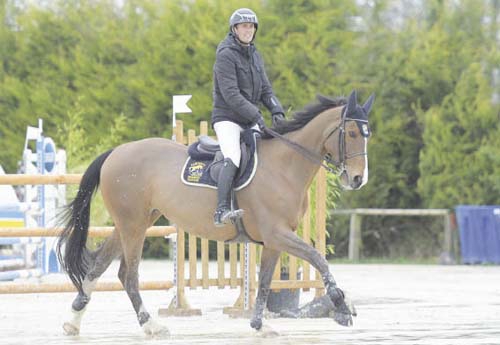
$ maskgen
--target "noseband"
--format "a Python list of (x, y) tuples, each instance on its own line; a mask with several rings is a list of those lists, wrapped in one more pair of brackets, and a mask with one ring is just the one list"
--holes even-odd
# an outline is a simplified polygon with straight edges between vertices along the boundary
[[(325, 168), (328, 172), (333, 173), (341, 174), (346, 171), (346, 162), (350, 159), (360, 156), (367, 156), (366, 148), (364, 151), (350, 154), (346, 154), (346, 133), (345, 126), (348, 121), (355, 121), (357, 124), (362, 123), (368, 124), (368, 120), (350, 118), (345, 115), (346, 108), (343, 109), (341, 123), (330, 132), (326, 138), (327, 141), (338, 129), (340, 131), (339, 136), (339, 156), (339, 161), (334, 160), (330, 153), (328, 153), (323, 157), (297, 143), (292, 141), (271, 129), (267, 127), (263, 130), (270, 135), (283, 141), (287, 145), (315, 164), (317, 164)], [(335, 168), (330, 167), (330, 164), (335, 166)]]
[[(353, 121), (357, 123), (363, 123), (368, 124), (368, 120), (356, 119), (350, 118), (345, 116), (345, 112), (343, 112), (341, 124), (338, 126), (328, 135), (326, 140), (328, 140), (330, 136), (338, 130), (340, 131), (339, 136), (339, 156), (339, 161), (334, 160), (330, 153), (327, 153), (324, 158), (327, 164), (333, 164), (337, 169), (339, 175), (346, 171), (346, 162), (350, 159), (360, 156), (367, 156), (366, 149), (360, 152), (352, 153), (347, 155), (346, 146), (346, 133), (345, 126), (348, 121)], [(333, 170), (329, 170), (330, 172)]]

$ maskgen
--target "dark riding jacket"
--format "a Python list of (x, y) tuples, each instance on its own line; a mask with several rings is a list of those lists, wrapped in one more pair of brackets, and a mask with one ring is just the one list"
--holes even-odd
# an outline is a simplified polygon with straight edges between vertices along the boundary
[(272, 114), (284, 113), (282, 106), (274, 94), (264, 68), (263, 60), (253, 44), (246, 46), (239, 44), (233, 34), (229, 34), (219, 45), (216, 52), (216, 59), (213, 69), (213, 101), (212, 124), (221, 121), (232, 121), (245, 128), (255, 125), (257, 120), (262, 116), (258, 107), (259, 102), (263, 103)]

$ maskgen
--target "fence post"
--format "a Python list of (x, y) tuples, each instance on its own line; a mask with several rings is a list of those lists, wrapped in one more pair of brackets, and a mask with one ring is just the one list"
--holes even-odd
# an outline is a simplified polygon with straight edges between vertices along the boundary
[(349, 247), (348, 254), (349, 260), (354, 261), (359, 261), (359, 253), (361, 245), (361, 215), (354, 212), (351, 214), (350, 221)]
[[(316, 249), (320, 252), (323, 257), (326, 257), (326, 205), (327, 191), (326, 170), (320, 166), (316, 179), (316, 217), (315, 221), (316, 239)], [(320, 297), (324, 295), (324, 288), (316, 288), (316, 297)], [(316, 280), (321, 280), (322, 278), (320, 273), (316, 270)]]
[(451, 212), (446, 212), (443, 216), (443, 221), (444, 228), (443, 237), (444, 235), (443, 244), (443, 251), (440, 256), (440, 264), (454, 264), (456, 259), (456, 254), (453, 249), (453, 237), (451, 221), (450, 217), (452, 217)]
[[(189, 268), (189, 273), (190, 289), (197, 289), (197, 237), (193, 235), (189, 234), (188, 237), (189, 244), (188, 246)], [(196, 137), (195, 130), (189, 128), (188, 133), (188, 146), (196, 142)]]
[(450, 254), (451, 254), (451, 245), (452, 241), (451, 237), (451, 233), (450, 218), (449, 220), (450, 215), (448, 213), (444, 215), (444, 249), (445, 253)]
[[(312, 208), (308, 207), (305, 213), (302, 221), (303, 227), (303, 239), (305, 243), (310, 244), (311, 244), (311, 209)], [(303, 271), (303, 278), (301, 278), (305, 281), (310, 281), (310, 274), (311, 268), (310, 263), (304, 260), (302, 261)], [(308, 191), (308, 200), (312, 199), (311, 198), (311, 193), (309, 189)], [(309, 288), (304, 288), (303, 291), (309, 291)]]
[[(185, 295), (186, 278), (185, 277), (185, 232), (181, 228), (177, 227), (177, 233), (176, 240), (178, 241), (173, 243), (175, 255), (174, 256), (174, 279), (176, 284), (174, 297), (167, 309), (159, 308), (158, 314), (164, 316), (184, 316), (201, 315), (201, 310), (190, 308)], [(196, 253), (197, 251), (196, 236), (189, 236), (188, 254), (189, 258), (189, 284), (192, 288), (196, 287), (197, 282), (196, 277)], [(176, 123), (175, 134), (175, 138), (177, 142), (184, 144), (185, 136), (184, 138), (183, 122), (177, 119)], [(194, 130), (188, 130), (188, 143), (195, 140), (195, 134)]]

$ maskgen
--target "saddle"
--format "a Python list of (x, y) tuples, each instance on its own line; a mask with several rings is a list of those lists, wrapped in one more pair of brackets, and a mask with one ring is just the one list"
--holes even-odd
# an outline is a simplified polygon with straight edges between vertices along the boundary
[[(217, 141), (207, 136), (200, 136), (197, 142), (189, 146), (188, 151), (188, 157), (182, 170), (181, 179), (184, 184), (195, 186), (217, 189), (217, 182), (224, 159)], [(247, 129), (241, 133), (240, 139), (241, 155), (240, 165), (234, 182), (233, 191), (231, 195), (231, 203), (233, 209), (239, 209), (235, 192), (242, 189), (248, 185), (254, 177), (258, 163), (256, 143), (259, 132), (251, 129)], [(252, 239), (248, 234), (241, 218), (237, 218), (234, 222), (237, 232), (236, 236), (232, 239), (226, 241), (226, 243), (252, 243), (263, 244)]]
[[(224, 159), (217, 141), (207, 136), (200, 136), (198, 141), (188, 147), (188, 153), (189, 156), (182, 171), (182, 179), (183, 183), (190, 185), (213, 188), (217, 188), (217, 183), (222, 165)], [(257, 165), (256, 137), (259, 133), (251, 129), (244, 130), (240, 137), (241, 156), (240, 165), (235, 178), (234, 189), (237, 191), (242, 189), (250, 183), (255, 173)]]

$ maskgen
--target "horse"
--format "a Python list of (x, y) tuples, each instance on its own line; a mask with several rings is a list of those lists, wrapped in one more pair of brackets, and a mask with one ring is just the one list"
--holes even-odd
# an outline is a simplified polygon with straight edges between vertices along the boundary
[[(69, 203), (63, 216), (64, 228), (57, 245), (58, 259), (78, 291), (72, 305), (72, 318), (63, 324), (64, 332), (69, 335), (79, 334), (82, 317), (98, 279), (115, 258), (121, 258), (118, 276), (135, 310), (139, 325), (147, 335), (161, 336), (169, 334), (168, 328), (152, 318), (143, 304), (139, 289), (138, 272), (146, 230), (162, 215), (192, 235), (224, 242), (235, 237), (236, 231), (232, 223), (216, 229), (211, 219), (216, 205), (216, 191), (183, 184), (180, 179), (181, 171), (188, 155), (186, 146), (164, 138), (149, 138), (123, 144), (102, 154), (91, 163), (83, 175), (76, 197)], [(263, 329), (263, 315), (275, 266), (283, 251), (309, 262), (321, 274), (326, 292), (335, 306), (335, 321), (344, 326), (351, 326), (354, 312), (349, 307), (343, 292), (337, 285), (325, 259), (318, 251), (298, 237), (295, 232), (307, 208), (309, 187), (321, 164), (332, 170), (331, 163), (336, 164), (341, 184), (344, 188), (354, 190), (361, 188), (368, 180), (367, 142), (370, 136), (368, 116), (374, 99), (372, 95), (363, 106), (357, 104), (356, 90), (347, 98), (318, 96), (318, 101), (295, 113), (293, 118), (281, 122), (263, 133), (258, 143), (258, 168), (250, 184), (236, 193), (240, 207), (245, 210), (242, 220), (250, 238), (263, 246), (260, 266), (258, 291), (250, 324), (257, 332)], [(86, 247), (89, 224), (91, 200), (99, 187), (106, 207), (115, 225), (115, 230), (94, 252)]]

